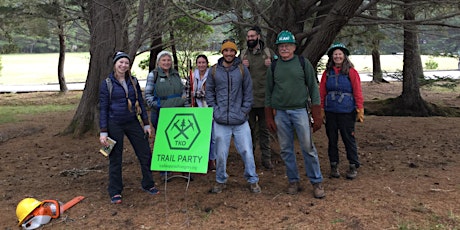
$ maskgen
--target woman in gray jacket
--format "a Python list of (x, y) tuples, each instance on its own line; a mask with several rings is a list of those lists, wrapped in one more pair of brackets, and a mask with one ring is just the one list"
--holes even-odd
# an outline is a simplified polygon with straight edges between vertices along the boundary
[(178, 72), (173, 68), (172, 55), (169, 51), (161, 51), (157, 56), (157, 67), (148, 74), (145, 90), (145, 95), (147, 103), (151, 110), (151, 117), (150, 117), (152, 124), (156, 131), (158, 123), (159, 114), (160, 108), (175, 107), (184, 107), (186, 100), (184, 93), (184, 86)]

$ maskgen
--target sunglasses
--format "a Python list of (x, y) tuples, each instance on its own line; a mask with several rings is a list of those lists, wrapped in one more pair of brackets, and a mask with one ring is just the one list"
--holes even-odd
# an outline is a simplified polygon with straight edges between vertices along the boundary
[(231, 38), (229, 38), (224, 40), (223, 39), (222, 44), (223, 44), (227, 42), (231, 42), (235, 43), (235, 39)]

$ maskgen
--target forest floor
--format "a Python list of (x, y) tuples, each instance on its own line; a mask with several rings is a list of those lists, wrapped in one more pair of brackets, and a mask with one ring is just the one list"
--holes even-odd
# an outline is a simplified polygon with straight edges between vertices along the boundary
[[(303, 191), (296, 195), (286, 195), (287, 182), (284, 165), (279, 156), (279, 147), (276, 142), (272, 143), (273, 157), (275, 168), (269, 171), (263, 169), (260, 163), (260, 151), (256, 149), (255, 156), (262, 194), (251, 194), (243, 175), (243, 164), (233, 145), (230, 150), (227, 170), (230, 176), (226, 190), (219, 194), (209, 194), (209, 190), (215, 182), (215, 173), (210, 172), (206, 175), (195, 175), (195, 180), (188, 183), (183, 179), (177, 178), (165, 184), (160, 179), (158, 171), (153, 174), (161, 193), (155, 196), (150, 195), (140, 189), (140, 171), (137, 159), (127, 139), (125, 145), (123, 174), (124, 178), (123, 204), (117, 205), (111, 204), (107, 192), (108, 176), (108, 161), (99, 152), (98, 134), (90, 133), (81, 138), (59, 135), (70, 122), (75, 111), (20, 116), (21, 122), (0, 125), (0, 203), (0, 229), (17, 229), (16, 205), (24, 198), (31, 197), (41, 200), (55, 199), (66, 202), (77, 196), (86, 196), (84, 200), (44, 226), (42, 229), (460, 229), (460, 117), (399, 117), (366, 115), (364, 123), (356, 123), (356, 136), (361, 164), (356, 180), (330, 179), (327, 152), (327, 140), (324, 127), (313, 135), (319, 155), (326, 194), (324, 199), (313, 199), (312, 188), (305, 174), (302, 156), (297, 145), (297, 162), (302, 176), (301, 181)], [(80, 92), (71, 92), (64, 96), (57, 93), (0, 94), (0, 105), (23, 104), (78, 104)], [(366, 102), (399, 96), (402, 90), (401, 83), (393, 82), (388, 84), (363, 83), (362, 87)], [(426, 101), (446, 106), (460, 108), (460, 92), (428, 89), (421, 89), (422, 96)], [(346, 172), (347, 163), (343, 145), (340, 144), (341, 163), (339, 167), (342, 175)]]

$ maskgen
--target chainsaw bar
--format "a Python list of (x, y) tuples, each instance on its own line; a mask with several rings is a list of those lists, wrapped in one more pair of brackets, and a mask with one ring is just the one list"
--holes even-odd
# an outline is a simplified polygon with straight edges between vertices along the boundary
[(63, 205), (61, 207), (61, 212), (63, 212), (67, 210), (75, 205), (85, 198), (84, 196), (78, 196), (74, 198)]

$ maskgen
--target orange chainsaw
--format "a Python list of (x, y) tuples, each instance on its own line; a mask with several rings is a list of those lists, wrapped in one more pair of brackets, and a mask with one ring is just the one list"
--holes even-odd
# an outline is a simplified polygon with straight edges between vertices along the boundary
[(24, 220), (26, 220), (21, 224), (22, 228), (27, 230), (32, 229), (36, 229), (48, 223), (53, 219), (59, 218), (61, 214), (78, 203), (86, 197), (81, 196), (77, 196), (68, 202), (64, 204), (56, 200), (43, 200), (40, 205), (31, 212)]

